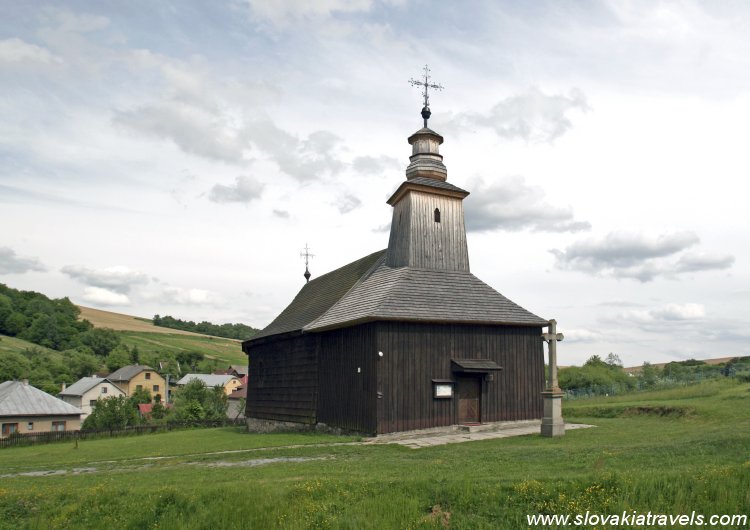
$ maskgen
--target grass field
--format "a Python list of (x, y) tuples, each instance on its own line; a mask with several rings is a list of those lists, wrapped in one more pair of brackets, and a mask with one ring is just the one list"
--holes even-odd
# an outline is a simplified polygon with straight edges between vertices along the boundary
[(224, 361), (228, 364), (247, 364), (247, 358), (241, 348), (241, 342), (237, 340), (193, 334), (186, 335), (182, 334), (171, 334), (129, 331), (121, 331), (120, 336), (123, 343), (130, 347), (135, 346), (142, 352), (151, 352), (170, 351), (176, 353), (182, 351), (192, 351), (199, 352), (207, 356)]
[(246, 364), (247, 359), (241, 350), (240, 341), (167, 328), (155, 326), (147, 319), (80, 306), (78, 306), (81, 311), (81, 318), (87, 319), (96, 327), (106, 327), (120, 332), (121, 339), (128, 347), (137, 346), (141, 352), (156, 353), (164, 351), (170, 351), (176, 353), (182, 351), (195, 351), (231, 364)]
[[(569, 420), (595, 424), (596, 428), (575, 430), (558, 439), (546, 439), (537, 435), (440, 446), (416, 450), (394, 445), (352, 445), (352, 439), (317, 435), (248, 435), (237, 429), (196, 430), (81, 443), (5, 449), (0, 452), (0, 527), (5, 528), (479, 528), (527, 529), (527, 513), (637, 513), (690, 514), (749, 514), (750, 508), (750, 386), (725, 379), (685, 388), (566, 403), (565, 414)], [(52, 470), (59, 474), (40, 476), (19, 475)]]

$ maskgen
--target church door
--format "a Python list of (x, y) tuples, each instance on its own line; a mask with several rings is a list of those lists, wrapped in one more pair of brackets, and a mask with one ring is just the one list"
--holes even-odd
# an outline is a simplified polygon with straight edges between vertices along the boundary
[(480, 423), (481, 419), (481, 381), (479, 377), (459, 376), (457, 380), (458, 408), (458, 424), (475, 423)]

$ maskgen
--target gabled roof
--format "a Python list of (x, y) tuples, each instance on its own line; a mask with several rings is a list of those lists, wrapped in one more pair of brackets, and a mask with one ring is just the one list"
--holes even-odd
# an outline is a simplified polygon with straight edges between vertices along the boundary
[(202, 380), (207, 387), (213, 387), (217, 385), (225, 386), (232, 379), (240, 380), (234, 375), (222, 374), (187, 374), (176, 383), (178, 385), (184, 385), (195, 379)]
[(156, 371), (148, 365), (142, 365), (136, 364), (134, 365), (130, 365), (123, 367), (108, 375), (107, 378), (111, 381), (130, 381), (133, 377), (146, 370)]
[(68, 416), (72, 415), (79, 416), (83, 414), (82, 410), (63, 401), (24, 382), (14, 381), (7, 381), (0, 384), (0, 417), (7, 416)]
[(546, 326), (548, 322), (511, 301), (469, 272), (405, 267), (392, 268), (385, 265), (385, 251), (380, 251), (345, 266), (308, 283), (298, 294), (292, 302), (271, 324), (252, 339), (294, 331), (321, 331), (368, 321), (385, 320), (449, 323), (498, 324), (536, 326)]
[(264, 337), (288, 332), (297, 331), (319, 318), (345, 295), (354, 284), (385, 254), (386, 250), (381, 250), (312, 280), (304, 285), (298, 294), (285, 310), (265, 328), (255, 335), (250, 341)]
[[(104, 382), (112, 384), (112, 382), (108, 378), (92, 377), (84, 377), (66, 388), (58, 395), (75, 396), (81, 396), (96, 386)], [(119, 392), (123, 392), (118, 389)]]

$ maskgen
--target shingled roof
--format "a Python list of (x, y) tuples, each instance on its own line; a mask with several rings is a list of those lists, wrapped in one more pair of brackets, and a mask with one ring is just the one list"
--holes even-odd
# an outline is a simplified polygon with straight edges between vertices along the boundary
[(402, 267), (394, 268), (385, 265), (385, 250), (372, 254), (318, 278), (305, 285), (292, 302), (271, 324), (250, 340), (293, 331), (321, 331), (374, 320), (386, 320), (539, 326), (546, 326), (548, 322), (516, 304), (496, 291), (469, 272)]

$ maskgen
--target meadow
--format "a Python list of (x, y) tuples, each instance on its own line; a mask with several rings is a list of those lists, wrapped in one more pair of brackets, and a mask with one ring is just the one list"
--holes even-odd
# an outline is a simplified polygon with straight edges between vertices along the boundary
[(193, 430), (108, 440), (7, 449), (0, 451), (0, 528), (494, 528), (513, 529), (528, 528), (526, 513), (627, 513), (700, 514), (750, 514), (750, 385), (728, 380), (719, 380), (682, 388), (568, 402), (563, 409), (568, 421), (592, 424), (595, 428), (570, 431), (563, 438), (549, 439), (535, 435), (440, 446), (415, 450), (396, 445), (362, 445), (355, 438), (313, 434), (248, 434), (236, 428)]

